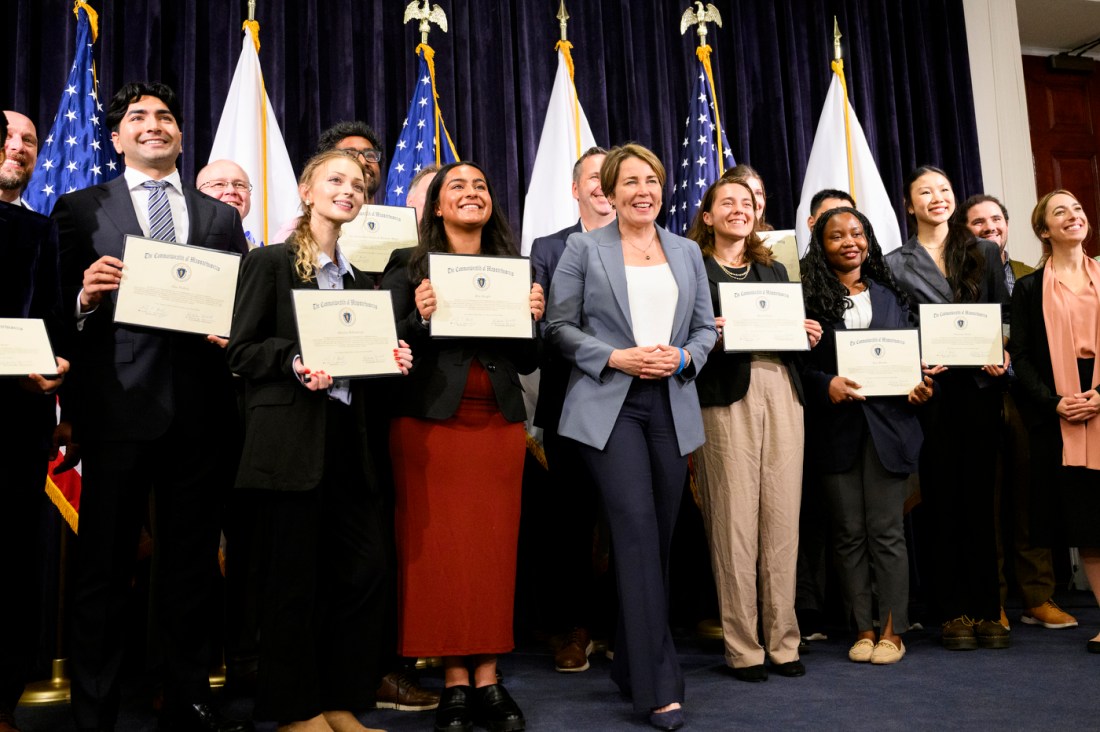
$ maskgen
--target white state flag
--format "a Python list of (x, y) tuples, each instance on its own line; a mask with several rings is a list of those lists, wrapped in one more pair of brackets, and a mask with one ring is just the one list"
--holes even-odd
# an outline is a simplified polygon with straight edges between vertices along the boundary
[[(818, 191), (829, 188), (847, 191), (855, 198), (856, 206), (870, 221), (883, 253), (891, 251), (902, 244), (898, 220), (855, 112), (846, 99), (839, 75), (834, 73), (818, 125), (808, 162), (800, 201), (796, 215), (796, 237), (799, 256), (804, 255), (808, 246), (810, 233), (805, 223), (810, 213), (810, 201)], [(848, 171), (848, 157), (845, 142), (844, 108), (847, 103), (850, 129), (852, 174), (855, 190), (850, 190)]]
[(529, 255), (533, 239), (553, 233), (576, 223), (579, 217), (579, 206), (572, 196), (572, 169), (580, 154), (596, 144), (588, 122), (578, 100), (563, 51), (558, 50), (559, 62), (525, 201), (521, 240), (521, 254)]
[(296, 177), (277, 121), (264, 87), (259, 59), (251, 34), (245, 32), (242, 51), (235, 71), (211, 150), (209, 161), (225, 159), (233, 161), (243, 168), (253, 185), (251, 211), (242, 222), (251, 247), (266, 245), (283, 224), (298, 215), (299, 200)]

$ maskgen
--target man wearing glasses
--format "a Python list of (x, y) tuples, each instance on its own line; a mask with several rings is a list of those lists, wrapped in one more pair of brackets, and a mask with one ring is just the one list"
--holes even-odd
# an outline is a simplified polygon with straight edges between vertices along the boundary
[(225, 159), (212, 162), (200, 170), (196, 178), (196, 187), (204, 193), (237, 209), (242, 220), (248, 215), (251, 207), (251, 196), (252, 186), (246, 172), (238, 164)]

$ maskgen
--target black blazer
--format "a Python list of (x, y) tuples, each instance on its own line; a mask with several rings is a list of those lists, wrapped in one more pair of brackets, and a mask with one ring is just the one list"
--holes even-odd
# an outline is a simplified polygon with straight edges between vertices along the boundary
[(413, 351), (414, 365), (409, 377), (401, 382), (396, 399), (395, 412), (401, 415), (432, 419), (447, 419), (454, 415), (460, 403), (471, 363), (476, 357), (488, 372), (501, 414), (510, 422), (523, 422), (526, 415), (519, 375), (530, 373), (537, 367), (537, 344), (535, 340), (487, 339), (456, 338), (452, 339), (434, 339), (430, 337), (429, 328), (421, 325), (414, 299), (415, 288), (420, 284), (411, 280), (407, 265), (415, 248), (405, 248), (393, 252), (383, 274), (382, 288), (392, 291), (398, 336), (409, 343)]
[[(563, 358), (559, 352), (547, 343), (543, 341), (540, 362), (540, 377), (534, 424), (548, 430), (556, 431), (561, 414), (569, 379), (572, 372), (572, 363)], [(535, 281), (543, 287), (549, 303), (553, 275), (566, 246), (566, 241), (571, 234), (581, 232), (583, 227), (579, 221), (573, 225), (548, 236), (537, 238), (533, 241), (530, 256)], [(540, 331), (545, 324), (544, 319), (539, 323)]]
[[(177, 399), (187, 399), (190, 414), (203, 414), (211, 429), (236, 423), (236, 403), (223, 351), (200, 335), (177, 333), (114, 323), (115, 292), (86, 317), (75, 339), (71, 376), (66, 383), (66, 416), (72, 419), (77, 441), (89, 435), (101, 440), (148, 441), (165, 434), (178, 410)], [(124, 176), (59, 197), (51, 215), (59, 231), (63, 314), (73, 323), (85, 269), (105, 254), (121, 258), (125, 234), (143, 236)], [(188, 245), (244, 254), (247, 247), (238, 211), (185, 184), (184, 195), (189, 221)]]
[[(914, 410), (905, 397), (871, 397), (867, 400), (834, 404), (828, 398), (829, 383), (837, 376), (836, 341), (846, 329), (843, 320), (828, 320), (818, 314), (808, 313), (808, 317), (818, 320), (823, 328), (822, 340), (802, 360), (802, 374), (806, 397), (806, 454), (809, 467), (820, 473), (838, 473), (850, 470), (859, 458), (864, 430), (869, 431), (880, 460), (886, 469), (895, 473), (911, 473), (917, 470), (923, 434)], [(872, 306), (871, 329), (896, 329), (912, 327), (908, 308), (899, 304), (893, 291), (876, 282), (867, 280)]]
[[(292, 300), (293, 289), (317, 289), (316, 279), (303, 283), (294, 270), (294, 255), (283, 243), (253, 250), (244, 258), (238, 284), (230, 343), (227, 350), (229, 367), (245, 379), (245, 442), (236, 482), (237, 488), (300, 491), (316, 488), (324, 474), (328, 397), (325, 391), (313, 392), (301, 385), (292, 369), (293, 359), (301, 354)], [(359, 457), (371, 490), (383, 489), (388, 477), (386, 395), (394, 380), (380, 378), (351, 381), (352, 406), (364, 448)], [(373, 289), (372, 279), (353, 268), (354, 289)]]
[[(57, 230), (49, 218), (23, 207), (0, 202), (0, 251), (3, 255), (8, 284), (0, 290), (0, 318), (34, 318), (44, 320), (56, 355), (65, 356), (68, 350), (69, 334), (60, 310), (61, 303), (59, 274)], [(50, 446), (52, 429), (55, 423), (55, 396), (35, 394), (23, 388), (17, 379), (1, 379), (0, 384), (0, 401), (5, 417), (5, 424), (15, 428), (45, 450)]]
[[(742, 399), (747, 392), (750, 379), (751, 353), (728, 353), (723, 350), (722, 341), (721, 336), (696, 381), (701, 407), (727, 406)], [(768, 266), (753, 263), (747, 281), (769, 283), (790, 282), (785, 267), (777, 261), (773, 261), (772, 265)], [(730, 281), (713, 257), (705, 257), (704, 262), (715, 316), (720, 316), (719, 283)], [(804, 402), (803, 388), (797, 366), (797, 356), (792, 353), (782, 353), (781, 358), (786, 366), (800, 402)]]

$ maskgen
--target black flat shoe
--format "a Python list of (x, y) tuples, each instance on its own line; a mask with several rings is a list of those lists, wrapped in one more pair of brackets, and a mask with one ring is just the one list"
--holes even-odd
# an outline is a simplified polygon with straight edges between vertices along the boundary
[(1094, 640), (1088, 640), (1087, 643), (1087, 650), (1089, 653), (1100, 654), (1100, 641)]
[(773, 664), (773, 671), (778, 674), (785, 677), (800, 677), (805, 675), (806, 671), (804, 666), (799, 659), (790, 662), (779, 664)]
[(762, 682), (767, 680), (768, 676), (767, 670), (763, 664), (739, 668), (730, 668), (732, 674), (737, 680), (747, 682)]
[(441, 695), (439, 705), (436, 710), (434, 729), (437, 732), (473, 732), (473, 726), (469, 707), (472, 690), (469, 685), (457, 685), (444, 688)]
[(684, 719), (682, 707), (662, 712), (658, 712), (654, 711), (650, 713), (649, 720), (650, 725), (657, 729), (669, 732), (679, 729), (684, 726)]
[(493, 684), (474, 689), (473, 695), (473, 718), (478, 724), (487, 728), (492, 732), (522, 732), (525, 728), (525, 720), (521, 710), (502, 684)]

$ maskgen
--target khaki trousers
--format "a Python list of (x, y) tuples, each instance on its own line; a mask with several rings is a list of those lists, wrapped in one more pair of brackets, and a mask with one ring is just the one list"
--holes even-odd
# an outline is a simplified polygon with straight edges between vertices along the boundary
[[(718, 594), (727, 664), (736, 668), (763, 664), (766, 652), (774, 664), (798, 660), (799, 632), (795, 611), (797, 549), (804, 445), (803, 409), (798, 400), (785, 365), (769, 359), (752, 361), (750, 384), (745, 398), (726, 407), (706, 407), (702, 411), (707, 441), (694, 455), (702, 513), (709, 539)], [(761, 608), (765, 646), (758, 641), (758, 600)]]

